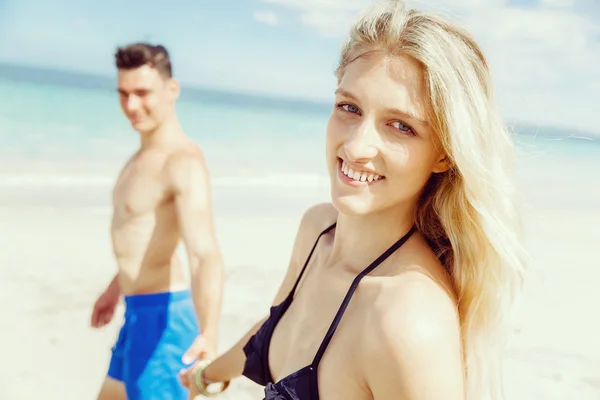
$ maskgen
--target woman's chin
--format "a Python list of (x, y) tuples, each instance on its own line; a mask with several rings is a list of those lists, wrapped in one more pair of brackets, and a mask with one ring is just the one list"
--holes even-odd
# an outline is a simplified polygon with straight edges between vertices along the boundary
[(354, 216), (363, 216), (374, 212), (372, 201), (363, 197), (365, 196), (355, 195), (345, 195), (341, 196), (332, 191), (331, 202), (338, 212), (342, 214)]

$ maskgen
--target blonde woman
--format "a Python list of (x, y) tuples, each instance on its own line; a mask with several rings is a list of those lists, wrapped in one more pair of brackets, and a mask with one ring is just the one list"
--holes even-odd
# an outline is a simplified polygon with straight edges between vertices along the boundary
[(459, 26), (436, 15), (406, 9), (401, 1), (386, 1), (372, 6), (356, 21), (340, 57), (335, 103), (327, 127), (326, 154), (331, 180), (331, 204), (321, 204), (307, 210), (300, 224), (287, 274), (277, 294), (269, 316), (255, 325), (234, 347), (210, 363), (201, 361), (180, 375), (193, 394), (219, 392), (231, 379), (243, 375), (265, 387), (265, 400), (363, 399), (390, 400), (476, 400), (501, 398), (501, 354), (510, 308), (523, 277), (524, 257), (518, 233), (518, 215), (513, 204), (513, 188), (509, 173), (513, 146), (494, 105), (490, 75), (485, 57), (471, 35)]

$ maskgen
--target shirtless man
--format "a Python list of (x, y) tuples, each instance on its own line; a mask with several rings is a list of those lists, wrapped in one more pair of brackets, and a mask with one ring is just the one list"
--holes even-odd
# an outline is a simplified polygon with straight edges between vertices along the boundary
[[(214, 356), (217, 345), (217, 328), (221, 310), (223, 279), (223, 265), (213, 226), (209, 178), (202, 152), (184, 133), (178, 121), (175, 109), (180, 87), (172, 75), (168, 52), (164, 47), (138, 43), (117, 50), (115, 57), (118, 74), (118, 89), (122, 110), (141, 137), (141, 146), (124, 167), (117, 180), (113, 194), (112, 240), (118, 271), (104, 292), (95, 303), (90, 324), (98, 329), (110, 322), (121, 294), (125, 303), (125, 319), (113, 350), (107, 376), (98, 395), (99, 400), (187, 399), (187, 389), (178, 381), (178, 371), (198, 359)], [(181, 239), (185, 243), (190, 267), (191, 289), (187, 284), (181, 263), (174, 253)]]

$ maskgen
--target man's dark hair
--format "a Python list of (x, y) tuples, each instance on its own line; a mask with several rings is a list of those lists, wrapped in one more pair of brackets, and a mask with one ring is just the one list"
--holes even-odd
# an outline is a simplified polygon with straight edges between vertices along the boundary
[(115, 56), (116, 68), (125, 70), (138, 68), (144, 65), (148, 65), (156, 70), (163, 76), (168, 78), (172, 77), (172, 68), (171, 63), (167, 49), (161, 45), (153, 45), (146, 43), (134, 43), (117, 49)]

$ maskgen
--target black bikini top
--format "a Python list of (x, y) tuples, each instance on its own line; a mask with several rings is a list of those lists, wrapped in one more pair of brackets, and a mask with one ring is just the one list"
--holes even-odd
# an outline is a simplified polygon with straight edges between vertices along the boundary
[(319, 400), (317, 370), (322, 357), (326, 350), (358, 285), (364, 276), (371, 272), (407, 241), (417, 229), (413, 226), (409, 232), (396, 242), (360, 273), (355, 277), (340, 306), (311, 364), (308, 365), (276, 382), (272, 379), (268, 362), (269, 356), (269, 347), (274, 330), (277, 324), (289, 307), (292, 301), (299, 282), (314, 252), (321, 237), (332, 230), (336, 225), (335, 223), (319, 234), (292, 289), (283, 302), (270, 308), (270, 316), (250, 339), (243, 349), (246, 356), (246, 361), (244, 366), (243, 375), (255, 382), (265, 387), (265, 400)]

